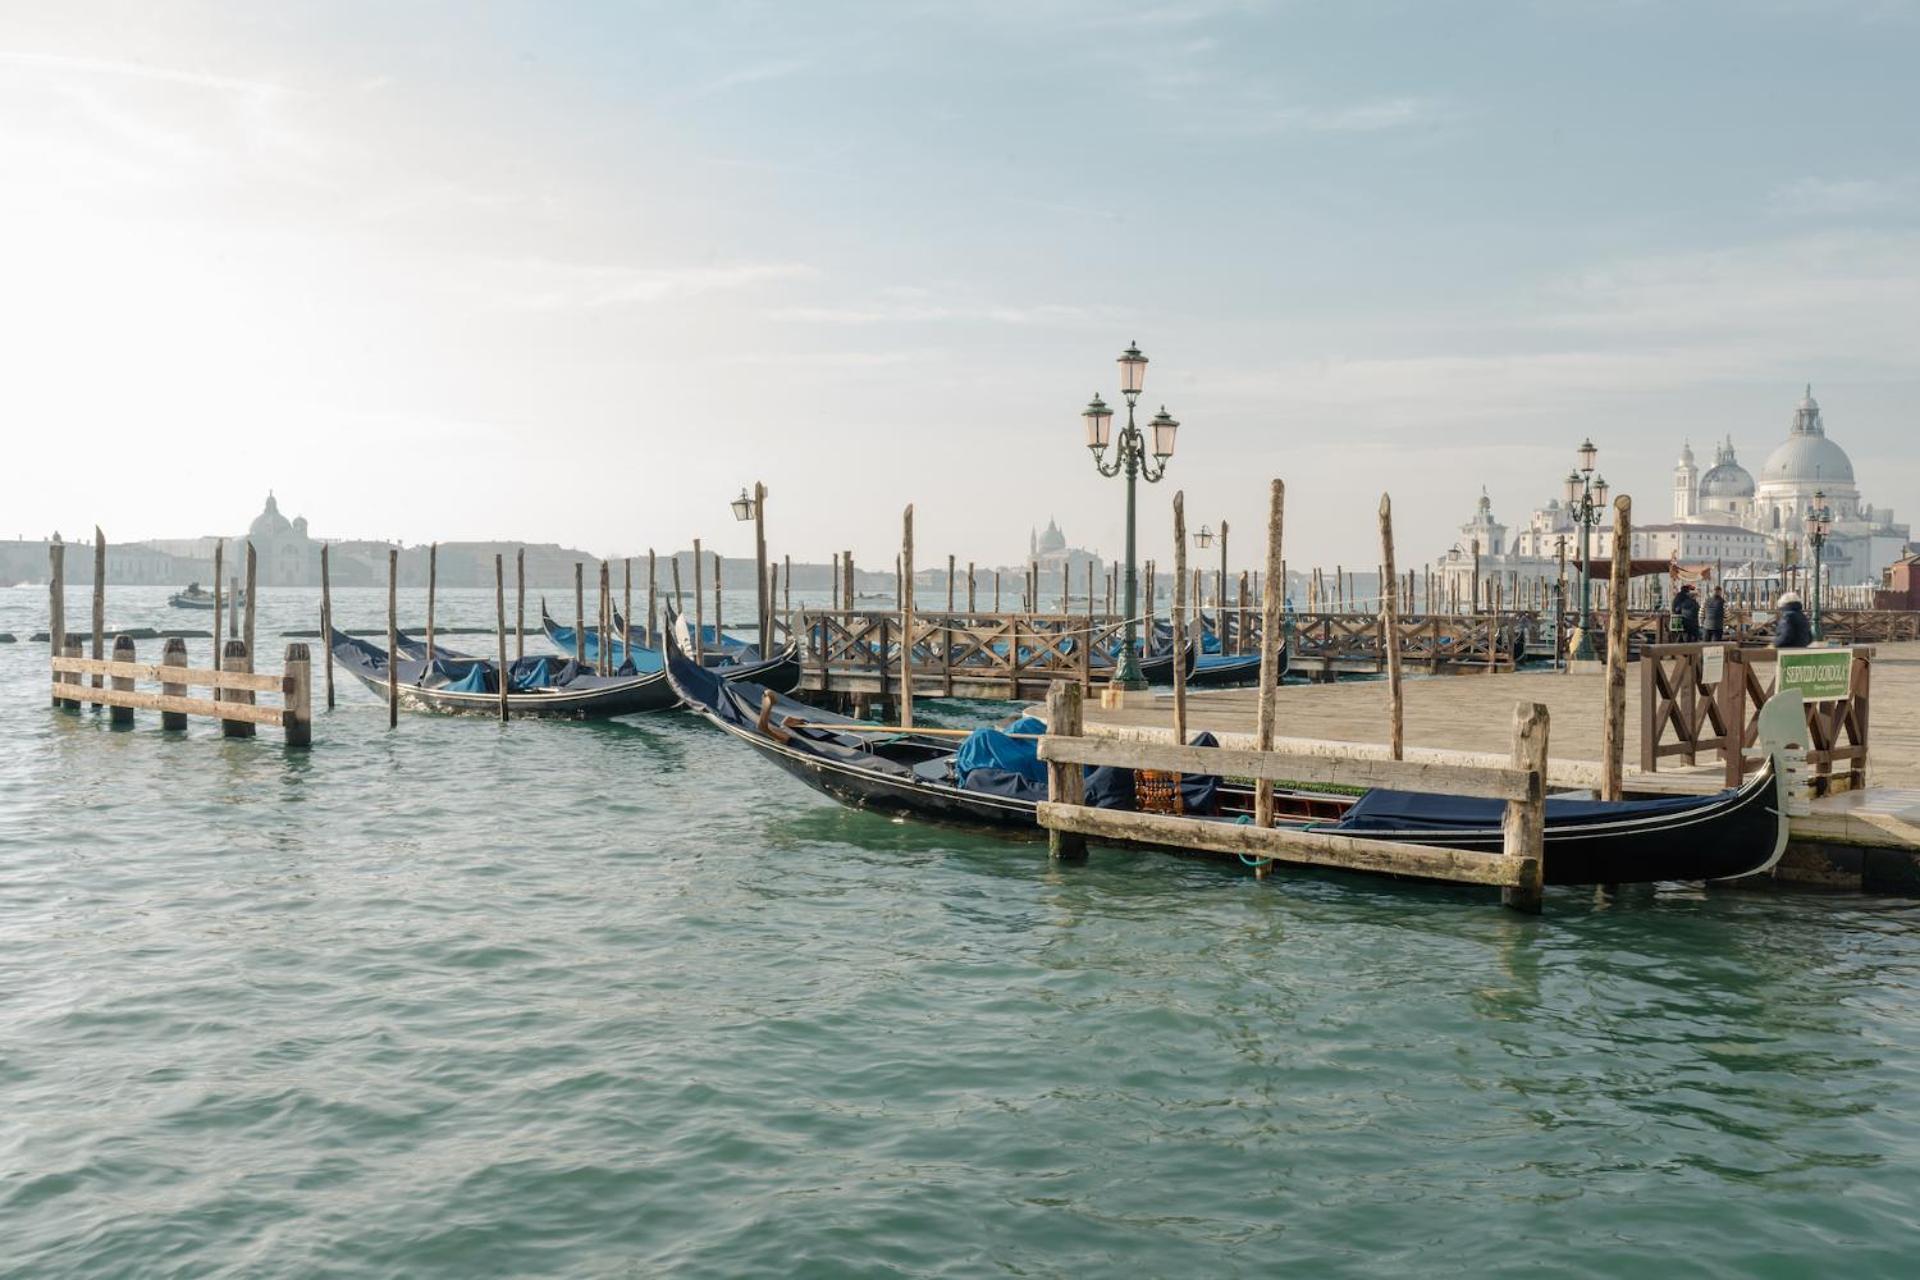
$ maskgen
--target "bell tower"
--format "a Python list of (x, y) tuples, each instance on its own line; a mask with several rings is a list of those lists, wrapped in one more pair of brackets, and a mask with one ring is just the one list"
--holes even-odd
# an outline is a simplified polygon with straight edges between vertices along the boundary
[(1698, 516), (1698, 487), (1699, 475), (1694, 454), (1688, 441), (1684, 445), (1674, 470), (1673, 519), (1677, 522), (1685, 522)]

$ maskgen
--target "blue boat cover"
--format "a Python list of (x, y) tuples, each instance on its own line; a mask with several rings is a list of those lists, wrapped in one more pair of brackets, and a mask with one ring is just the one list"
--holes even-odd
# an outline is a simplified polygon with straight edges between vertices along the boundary
[(1038, 760), (1035, 742), (1013, 738), (1010, 734), (1045, 734), (1046, 724), (1035, 717), (1023, 716), (1003, 730), (991, 727), (974, 730), (962, 743), (955, 756), (954, 768), (962, 786), (973, 787), (968, 778), (975, 770), (994, 769), (1014, 774), (1044, 788), (1046, 779), (1045, 766)]
[(444, 690), (451, 692), (483, 694), (497, 692), (497, 687), (492, 668), (489, 664), (478, 662), (471, 665), (464, 676), (443, 686)]
[[(1504, 801), (1427, 793), (1373, 789), (1359, 799), (1334, 827), (1349, 830), (1372, 831), (1410, 830), (1433, 831), (1498, 829), (1503, 824)], [(1707, 797), (1687, 796), (1637, 801), (1611, 802), (1549, 797), (1545, 804), (1546, 822), (1552, 826), (1576, 826), (1684, 812), (1720, 801), (1725, 793)]]

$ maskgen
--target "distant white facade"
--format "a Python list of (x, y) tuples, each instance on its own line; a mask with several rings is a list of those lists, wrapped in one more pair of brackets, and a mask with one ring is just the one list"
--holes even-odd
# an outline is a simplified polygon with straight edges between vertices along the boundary
[[(1713, 464), (1702, 473), (1690, 444), (1684, 444), (1673, 471), (1671, 522), (1634, 528), (1629, 553), (1634, 558), (1671, 559), (1694, 565), (1717, 563), (1725, 574), (1737, 568), (1756, 578), (1777, 577), (1781, 562), (1810, 563), (1812, 556), (1805, 540), (1804, 521), (1818, 494), (1833, 513), (1832, 531), (1821, 556), (1827, 580), (1839, 587), (1872, 583), (1907, 550), (1911, 527), (1895, 522), (1893, 511), (1863, 502), (1848, 455), (1825, 432), (1820, 408), (1809, 389), (1795, 410), (1787, 438), (1769, 454), (1757, 479), (1739, 463), (1731, 438), (1715, 445)], [(1521, 583), (1556, 579), (1562, 547), (1570, 563), (1578, 557), (1579, 529), (1558, 497), (1536, 510), (1514, 531), (1495, 519), (1484, 490), (1474, 515), (1460, 527), (1460, 540), (1436, 565), (1444, 579), (1471, 579), (1476, 545), (1481, 576)], [(1592, 553), (1598, 560), (1612, 557), (1610, 519), (1591, 534)]]

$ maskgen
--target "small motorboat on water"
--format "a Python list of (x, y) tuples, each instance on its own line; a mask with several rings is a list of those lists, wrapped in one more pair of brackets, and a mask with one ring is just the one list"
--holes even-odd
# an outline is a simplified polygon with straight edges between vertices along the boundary
[[(228, 602), (224, 598), (217, 601), (215, 594), (207, 591), (194, 581), (183, 591), (169, 595), (168, 602), (171, 607), (183, 609), (210, 610)], [(244, 590), (233, 597), (233, 603), (238, 607), (245, 607), (246, 602)]]
[[(979, 729), (963, 741), (875, 726), (827, 713), (746, 681), (729, 682), (693, 663), (670, 626), (666, 636), (666, 674), (684, 704), (716, 727), (815, 789), (846, 804), (887, 814), (1038, 834), (1037, 805), (1047, 797), (1044, 776), (1029, 738), (1045, 725), (1027, 718), (1003, 730)], [(1780, 760), (1799, 698), (1789, 693), (1763, 733), (1769, 758), (1744, 785), (1707, 796), (1609, 802), (1558, 796), (1546, 800), (1544, 866), (1546, 883), (1554, 885), (1720, 879), (1758, 874), (1771, 868), (1784, 850), (1787, 832), (1785, 782)], [(1276, 795), (1276, 823), (1368, 839), (1422, 844), (1501, 856), (1503, 802), (1374, 789), (1357, 796), (1284, 789)], [(1215, 777), (1177, 777), (1180, 813), (1227, 822), (1245, 821), (1252, 810), (1252, 790)], [(1125, 768), (1088, 769), (1087, 802), (1098, 807), (1136, 809), (1143, 780)]]

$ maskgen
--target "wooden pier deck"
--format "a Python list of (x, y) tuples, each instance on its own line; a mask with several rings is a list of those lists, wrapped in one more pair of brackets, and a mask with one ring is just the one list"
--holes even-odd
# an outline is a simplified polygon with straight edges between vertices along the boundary
[[(1920, 885), (1920, 714), (1920, 641), (1877, 644), (1873, 664), (1873, 720), (1866, 790), (1817, 798), (1811, 816), (1793, 819), (1794, 851), (1783, 865), (1782, 879), (1858, 886), (1863, 867), (1868, 883)], [(1406, 737), (1410, 759), (1427, 750), (1481, 753), (1504, 760), (1509, 746), (1511, 707), (1522, 700), (1545, 704), (1551, 716), (1549, 782), (1559, 787), (1593, 786), (1599, 777), (1604, 676), (1598, 672), (1521, 671), (1406, 679), (1404, 686)], [(1278, 733), (1284, 737), (1378, 744), (1384, 753), (1388, 729), (1388, 688), (1384, 681), (1284, 685), (1279, 691)], [(1663, 762), (1657, 774), (1638, 771), (1641, 725), (1639, 672), (1631, 669), (1627, 681), (1627, 787), (1630, 793), (1711, 791), (1722, 786), (1722, 767), (1709, 752), (1693, 767)], [(1212, 730), (1229, 746), (1250, 745), (1255, 726), (1256, 690), (1192, 690), (1188, 700), (1190, 730)], [(1162, 738), (1171, 732), (1171, 694), (1158, 690), (1151, 704), (1108, 709), (1089, 699), (1085, 712), (1085, 733)]]

